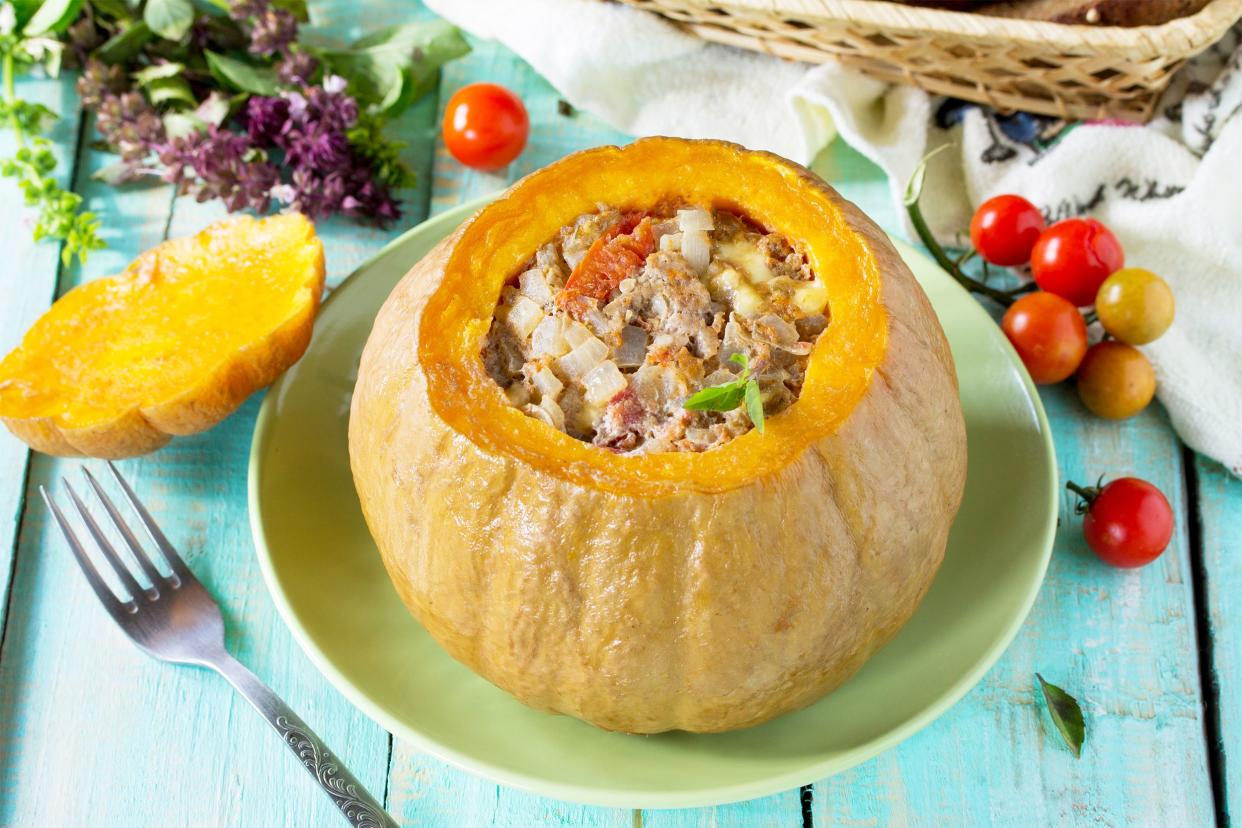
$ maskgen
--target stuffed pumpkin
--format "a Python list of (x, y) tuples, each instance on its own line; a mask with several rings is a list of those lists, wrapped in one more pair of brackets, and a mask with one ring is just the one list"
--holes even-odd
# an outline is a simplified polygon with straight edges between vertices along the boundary
[(964, 488), (966, 437), (949, 347), (926, 297), (882, 231), (823, 181), (793, 162), (723, 142), (653, 138), (574, 154), (518, 182), (415, 264), (383, 305), (362, 356), (349, 425), (351, 465), (363, 512), (396, 590), (411, 612), (451, 655), (527, 704), (628, 733), (715, 732), (750, 726), (816, 701), (848, 678), (909, 620), (936, 574)]

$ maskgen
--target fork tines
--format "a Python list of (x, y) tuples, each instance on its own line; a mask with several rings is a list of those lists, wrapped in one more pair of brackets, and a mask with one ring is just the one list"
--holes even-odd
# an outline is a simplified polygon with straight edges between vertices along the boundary
[(129, 595), (129, 600), (121, 600), (102, 578), (66, 516), (48, 491), (40, 485), (40, 493), (60, 528), (74, 556), (96, 595), (115, 617), (137, 611), (137, 601), (142, 597), (152, 601), (159, 598), (161, 589), (175, 589), (193, 576), (143, 504), (110, 460), (107, 465), (145, 529), (147, 535), (162, 554), (171, 573), (168, 577), (161, 574), (126, 521), (96, 478), (85, 466), (81, 467), (82, 473), (151, 585), (144, 589), (118, 553), (67, 479), (61, 479), (84, 525)]

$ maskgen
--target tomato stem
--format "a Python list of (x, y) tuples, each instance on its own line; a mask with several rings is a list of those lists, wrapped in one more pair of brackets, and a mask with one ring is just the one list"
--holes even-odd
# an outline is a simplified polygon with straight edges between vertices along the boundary
[(1092, 324), (1098, 321), (1098, 312), (1093, 308), (1084, 313), (1084, 322), (1088, 325)]
[(1072, 481), (1067, 481), (1066, 486), (1067, 489), (1077, 495), (1080, 499), (1075, 508), (1076, 513), (1081, 514), (1089, 510), (1091, 505), (1099, 495), (1101, 490), (1099, 485), (1092, 487), (1083, 487)]
[(993, 288), (963, 273), (958, 264), (945, 251), (932, 234), (922, 214), (916, 197), (906, 204), (908, 216), (920, 240), (928, 250), (937, 263), (963, 287), (967, 290), (990, 298), (1007, 308), (1014, 300), (1010, 293)]

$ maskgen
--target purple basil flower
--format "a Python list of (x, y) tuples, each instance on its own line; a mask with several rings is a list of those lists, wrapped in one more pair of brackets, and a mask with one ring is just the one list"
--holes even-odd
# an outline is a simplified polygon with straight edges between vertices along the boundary
[(253, 145), (248, 136), (213, 127), (202, 132), (174, 140), (160, 148), (159, 158), (166, 168), (163, 179), (176, 185), (180, 194), (193, 193), (199, 202), (220, 198), (230, 212), (248, 208), (264, 214), (270, 208), (272, 189), (281, 182), (278, 171)]
[(270, 56), (274, 54), (286, 54), (292, 44), (296, 41), (298, 32), (298, 22), (295, 16), (287, 10), (273, 6), (266, 0), (242, 0), (233, 4), (229, 10), (230, 17), (245, 24), (249, 30), (249, 52), (262, 56)]
[(289, 101), (282, 97), (274, 97), (253, 96), (248, 101), (244, 119), (249, 137), (254, 144), (263, 145), (272, 143), (286, 125), (289, 115)]
[(249, 50), (253, 54), (264, 56), (287, 52), (291, 44), (297, 40), (298, 24), (296, 18), (286, 10), (268, 8), (264, 13), (252, 19)]
[(291, 86), (304, 86), (309, 84), (313, 76), (319, 68), (319, 61), (305, 52), (297, 52), (286, 55), (276, 66), (276, 70), (278, 77), (283, 84)]

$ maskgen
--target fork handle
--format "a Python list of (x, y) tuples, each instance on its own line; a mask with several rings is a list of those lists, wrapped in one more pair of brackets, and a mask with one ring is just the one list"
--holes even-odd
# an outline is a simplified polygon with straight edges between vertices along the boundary
[(208, 664), (223, 676), (268, 722), (332, 801), (351, 826), (358, 828), (400, 828), (377, 801), (291, 708), (247, 668), (227, 653), (220, 653)]

